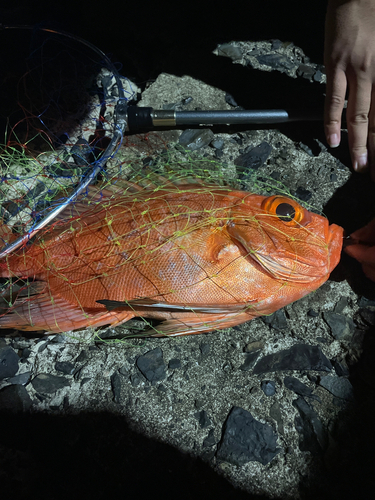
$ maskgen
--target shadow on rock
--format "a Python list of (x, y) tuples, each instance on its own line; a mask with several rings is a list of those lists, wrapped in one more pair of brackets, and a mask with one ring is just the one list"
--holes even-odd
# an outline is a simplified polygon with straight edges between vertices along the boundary
[(90, 498), (101, 499), (119, 496), (142, 498), (157, 498), (159, 494), (169, 498), (189, 499), (194, 498), (222, 498), (267, 500), (264, 496), (252, 496), (235, 488), (203, 461), (182, 453), (170, 446), (143, 436), (130, 429), (124, 418), (107, 413), (82, 413), (78, 415), (56, 415), (1, 412), (2, 430), (0, 438), (2, 481), (2, 496), (9, 499), (24, 498), (34, 494), (40, 499)]

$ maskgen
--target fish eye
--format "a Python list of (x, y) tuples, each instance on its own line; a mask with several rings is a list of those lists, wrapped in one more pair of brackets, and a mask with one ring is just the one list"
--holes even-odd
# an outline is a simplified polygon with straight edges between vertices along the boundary
[(290, 226), (305, 226), (310, 220), (309, 212), (306, 210), (294, 200), (279, 195), (275, 195), (264, 199), (261, 205), (262, 209), (269, 214), (278, 217), (281, 221)]
[(277, 206), (276, 210), (276, 214), (279, 218), (280, 219), (289, 222), (293, 220), (295, 216), (296, 212), (294, 208), (291, 204), (287, 203), (281, 203)]

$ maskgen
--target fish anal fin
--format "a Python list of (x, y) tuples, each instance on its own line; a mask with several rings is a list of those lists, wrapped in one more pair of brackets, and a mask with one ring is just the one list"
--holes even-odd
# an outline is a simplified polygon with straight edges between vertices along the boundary
[(235, 312), (228, 314), (207, 314), (191, 315), (188, 317), (174, 317), (165, 321), (160, 324), (153, 330), (148, 330), (147, 333), (151, 336), (159, 337), (168, 336), (179, 336), (196, 334), (208, 332), (218, 329), (228, 328), (252, 319), (252, 315), (246, 312)]

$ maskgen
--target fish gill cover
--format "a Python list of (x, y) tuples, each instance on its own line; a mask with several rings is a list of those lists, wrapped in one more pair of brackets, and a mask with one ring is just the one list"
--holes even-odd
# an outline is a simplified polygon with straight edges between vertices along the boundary
[[(119, 93), (113, 73), (79, 43), (36, 31), (33, 35), (30, 52), (23, 62), (24, 72), (19, 79), (16, 71), (10, 78), (13, 86), (17, 75), (16, 106), (11, 110), (4, 143), (1, 149), (0, 228), (1, 246), (11, 243), (21, 235), (30, 234), (19, 249), (3, 259), (0, 302), (1, 326), (29, 330), (66, 331), (93, 325), (115, 324), (136, 317), (144, 317), (144, 326), (135, 320), (120, 338), (153, 334), (173, 334), (172, 320), (174, 312), (163, 303), (156, 316), (168, 326), (161, 328), (150, 319), (147, 309), (160, 304), (162, 297), (167, 297), (167, 304), (175, 305), (183, 323), (185, 314), (198, 315), (196, 293), (189, 301), (182, 285), (178, 292), (180, 299), (174, 304), (173, 289), (158, 291), (166, 269), (154, 270), (156, 283), (148, 276), (151, 291), (119, 305), (119, 293), (82, 299), (76, 288), (94, 280), (97, 286), (85, 288), (85, 294), (95, 294), (102, 284), (106, 288), (113, 286), (120, 263), (108, 254), (121, 246), (121, 258), (133, 266), (131, 252), (139, 259), (153, 258), (153, 253), (163, 247), (172, 254), (176, 248), (168, 249), (169, 242), (210, 224), (219, 227), (226, 217), (217, 206), (202, 203), (192, 207), (183, 197), (192, 190), (213, 200), (243, 186), (242, 166), (220, 162), (212, 155), (203, 156), (198, 151), (190, 151), (161, 133), (151, 133), (123, 136), (121, 142), (103, 163), (103, 158), (116, 126), (115, 111)], [(98, 163), (102, 166), (99, 174), (89, 187), (46, 227), (34, 234), (32, 229), (56, 207), (64, 205), (76, 187)], [(74, 262), (66, 258), (64, 242), (74, 247), (77, 235), (84, 234), (87, 229), (99, 239), (84, 249), (85, 259), (82, 265), (93, 268), (90, 275), (74, 267)], [(294, 199), (282, 183), (270, 177), (259, 177), (255, 168), (245, 179), (252, 192), (268, 196), (278, 194)], [(203, 319), (189, 333), (231, 326), (223, 320), (228, 312), (220, 301), (216, 319), (208, 321), (203, 306), (201, 311)], [(129, 223), (124, 234), (116, 233), (116, 218), (121, 211), (128, 213), (133, 210), (137, 212), (129, 218), (142, 227), (142, 236)], [(180, 205), (170, 198), (162, 202), (173, 205), (172, 212), (156, 219), (151, 212), (161, 210), (152, 203), (167, 191), (174, 198), (182, 198)], [(126, 78), (120, 78), (127, 101), (136, 100), (138, 88)], [(166, 236), (163, 232), (166, 219), (182, 218), (186, 221)], [(132, 248), (122, 248), (122, 240), (133, 231), (135, 235)], [(163, 244), (155, 243), (147, 248), (153, 232), (164, 237)], [(107, 311), (103, 320), (97, 321), (97, 306), (103, 316), (103, 305)], [(60, 292), (66, 297), (70, 307), (60, 304)], [(111, 207), (103, 219), (97, 220), (107, 207)], [(176, 333), (187, 333), (188, 329), (179, 328)], [(81, 249), (73, 248), (80, 260)], [(59, 268), (54, 259), (58, 250)], [(49, 283), (55, 280), (54, 293)], [(145, 247), (146, 251), (139, 255), (140, 247)], [(124, 287), (122, 280), (116, 287)], [(188, 256), (189, 247), (183, 250)]]

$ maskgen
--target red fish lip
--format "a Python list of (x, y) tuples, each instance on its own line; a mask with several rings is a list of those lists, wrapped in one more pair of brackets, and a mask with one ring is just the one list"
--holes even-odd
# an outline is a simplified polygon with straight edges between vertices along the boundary
[(343, 228), (336, 224), (332, 224), (327, 227), (328, 232), (327, 236), (327, 240), (330, 258), (329, 267), (329, 272), (331, 272), (337, 265), (341, 257), (341, 251), (343, 247)]

